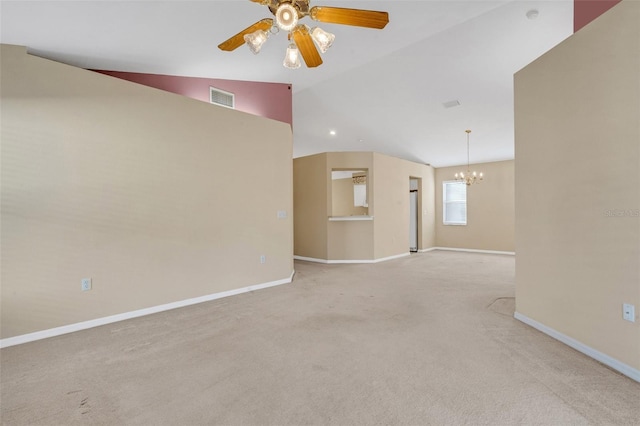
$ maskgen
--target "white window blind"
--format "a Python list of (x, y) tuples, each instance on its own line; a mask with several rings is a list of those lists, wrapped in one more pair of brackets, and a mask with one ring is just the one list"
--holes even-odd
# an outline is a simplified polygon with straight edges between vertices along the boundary
[(467, 185), (462, 182), (452, 181), (443, 182), (443, 223), (446, 225), (466, 225), (467, 221), (466, 194)]

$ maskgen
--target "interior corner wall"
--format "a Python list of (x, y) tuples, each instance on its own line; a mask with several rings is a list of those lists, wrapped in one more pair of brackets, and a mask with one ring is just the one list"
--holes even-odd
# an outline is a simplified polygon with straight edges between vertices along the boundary
[(424, 171), (419, 182), (420, 200), (419, 204), (420, 210), (419, 214), (423, 215), (419, 230), (419, 249), (424, 250), (437, 246), (436, 241), (436, 228), (435, 228), (437, 213), (437, 209), (435, 201), (435, 181), (436, 169), (431, 166), (420, 166)]
[(327, 154), (318, 154), (309, 156), (293, 159), (294, 233), (294, 254), (298, 256), (316, 259), (327, 259), (327, 223), (328, 219), (327, 212), (328, 208), (327, 203), (328, 182), (327, 177)]
[(367, 186), (369, 215), (373, 215), (375, 207), (375, 196), (370, 195), (375, 193), (375, 186), (371, 177), (375, 174), (373, 167), (373, 152), (331, 152), (326, 154), (327, 158), (325, 173), (327, 190), (325, 194), (327, 208), (324, 213), (327, 224), (327, 259), (333, 261), (350, 260), (374, 260), (374, 239), (373, 221), (328, 221), (328, 217), (332, 215), (333, 208), (332, 201), (332, 178), (331, 173), (333, 169), (352, 170), (368, 170)]
[[(640, 376), (640, 188), (640, 28), (640, 2), (624, 0), (606, 13), (517, 73), (515, 79), (516, 181), (516, 309), (518, 313), (597, 351), (632, 369)], [(622, 303), (635, 304), (635, 323), (623, 320)]]
[[(433, 183), (435, 171), (432, 167), (372, 152), (331, 152), (294, 159), (294, 169), (295, 255), (327, 261), (365, 261), (369, 262), (409, 253), (409, 207), (410, 203), (409, 186), (410, 178), (417, 178), (420, 183), (419, 207), (422, 213), (421, 224), (419, 228), (419, 249), (433, 248), (435, 241), (434, 223), (435, 211)], [(368, 170), (367, 186), (369, 207), (368, 213), (372, 220), (345, 220), (329, 221), (332, 211), (332, 184), (331, 173), (332, 169), (345, 170)]]
[(234, 94), (235, 109), (252, 114), (284, 122), (292, 125), (293, 118), (292, 107), (292, 89), (290, 84), (228, 80), (164, 75), (127, 72), (96, 70), (94, 71), (133, 82), (178, 94), (209, 103), (210, 99), (210, 87), (214, 87)]
[(418, 244), (419, 249), (433, 248), (435, 241), (435, 231), (433, 226), (435, 215), (434, 195), (433, 191), (434, 181), (434, 169), (429, 166), (381, 154), (374, 152), (373, 194), (373, 209), (371, 213), (374, 217), (374, 256), (376, 260), (409, 253), (410, 247), (409, 233), (410, 225), (410, 178), (416, 178), (420, 181), (418, 207), (419, 211)]
[[(1, 52), (1, 227), (1, 335), (3, 339), (237, 289), (290, 279), (293, 269), (293, 218), (278, 219), (278, 211), (292, 212), (292, 133), (287, 124), (208, 104), (26, 54), (25, 47), (2, 45)], [(81, 291), (81, 279), (91, 277), (93, 290)], [(260, 255), (266, 255), (266, 263), (260, 264)]]
[(435, 191), (436, 225), (435, 230), (437, 247), (515, 252), (515, 221), (514, 160), (475, 164), (471, 165), (471, 170), (483, 171), (485, 177), (482, 183), (469, 186), (467, 192), (467, 225), (443, 225), (443, 182), (454, 180), (454, 174), (464, 169), (466, 166), (436, 168)]

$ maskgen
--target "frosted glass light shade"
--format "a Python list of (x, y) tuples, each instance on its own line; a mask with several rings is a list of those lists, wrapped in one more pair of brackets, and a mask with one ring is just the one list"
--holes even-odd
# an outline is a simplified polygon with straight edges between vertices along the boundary
[(327, 32), (318, 27), (314, 27), (311, 31), (311, 35), (313, 39), (316, 43), (321, 52), (324, 53), (330, 48), (335, 38), (335, 35)]
[(262, 46), (266, 41), (268, 37), (268, 33), (263, 30), (258, 30), (253, 33), (244, 35), (244, 39), (247, 44), (249, 48), (254, 54), (258, 54)]
[(297, 11), (293, 5), (289, 3), (282, 3), (278, 8), (275, 13), (276, 23), (279, 28), (284, 31), (290, 31), (297, 25), (298, 21), (298, 15)]
[(299, 51), (295, 44), (291, 43), (288, 47), (286, 51), (285, 58), (282, 64), (287, 68), (292, 69), (296, 69), (301, 67), (301, 63), (299, 55)]

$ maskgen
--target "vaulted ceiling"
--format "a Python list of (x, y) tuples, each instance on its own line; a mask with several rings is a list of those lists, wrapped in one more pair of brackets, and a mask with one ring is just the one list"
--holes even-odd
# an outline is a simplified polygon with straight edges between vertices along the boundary
[[(232, 52), (221, 52), (216, 45), (260, 19), (272, 16), (266, 7), (246, 0), (175, 1), (106, 1), (84, 0), (6, 1), (1, 2), (1, 43), (26, 45), (30, 53), (85, 68), (239, 80), (290, 83), (293, 87), (294, 157), (329, 151), (375, 151), (439, 167), (466, 163), (466, 129), (471, 129), (471, 162), (497, 161), (514, 158), (513, 74), (573, 33), (573, 0), (534, 1), (506, 0), (427, 1), (375, 0), (363, 1), (339, 0), (311, 0), (311, 4), (388, 11), (390, 23), (382, 30), (319, 23), (303, 18), (309, 27), (316, 25), (336, 35), (335, 44), (322, 56), (324, 64), (317, 68), (286, 69), (281, 65), (288, 40), (283, 32), (269, 38), (259, 55), (254, 55), (244, 46)], [(537, 19), (528, 19), (527, 11), (538, 10)], [(458, 100), (459, 105), (447, 108), (442, 104)]]

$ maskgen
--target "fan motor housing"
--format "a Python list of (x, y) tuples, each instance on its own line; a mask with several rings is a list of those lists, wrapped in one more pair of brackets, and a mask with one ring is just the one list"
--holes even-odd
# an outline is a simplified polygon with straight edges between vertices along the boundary
[(284, 3), (288, 3), (292, 5), (297, 10), (298, 14), (298, 18), (301, 18), (309, 14), (309, 0), (273, 0), (267, 5), (272, 14), (275, 16), (277, 10), (280, 5)]

